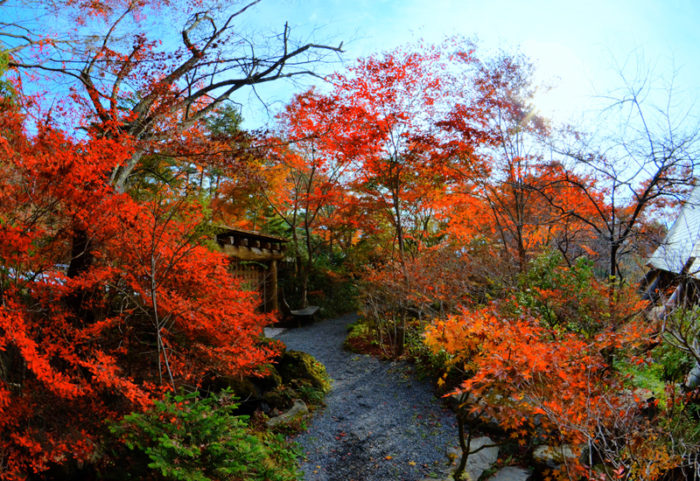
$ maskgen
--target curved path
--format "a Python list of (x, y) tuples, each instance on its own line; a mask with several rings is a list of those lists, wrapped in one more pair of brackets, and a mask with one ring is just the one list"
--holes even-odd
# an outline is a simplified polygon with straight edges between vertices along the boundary
[(348, 315), (340, 318), (320, 322), (301, 328), (287, 330), (276, 337), (284, 342), (288, 349), (308, 352), (324, 364), (333, 381), (332, 388), (325, 401), (326, 407), (318, 410), (309, 422), (309, 429), (296, 438), (307, 456), (302, 465), (306, 481), (416, 481), (444, 471), (448, 460), (446, 453), (449, 448), (457, 445), (457, 429), (453, 414), (442, 406), (435, 397), (429, 384), (417, 380), (408, 363), (383, 362), (369, 356), (350, 353), (342, 349), (348, 326), (358, 316)]

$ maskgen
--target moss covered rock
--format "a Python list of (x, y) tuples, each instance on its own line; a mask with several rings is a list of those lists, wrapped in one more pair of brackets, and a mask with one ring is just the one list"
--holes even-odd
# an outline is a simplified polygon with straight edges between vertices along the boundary
[(235, 394), (237, 398), (243, 400), (260, 397), (261, 391), (255, 383), (253, 378), (249, 377), (226, 377), (217, 380), (219, 384), (223, 384), (227, 387), (231, 388)]
[(266, 392), (277, 388), (283, 384), (283, 380), (281, 376), (277, 370), (274, 366), (266, 366), (266, 375), (261, 377), (253, 377), (252, 380), (254, 384), (258, 387), (261, 392)]
[(307, 381), (311, 386), (324, 392), (330, 391), (330, 380), (327, 374), (325, 367), (312, 356), (310, 354), (298, 351), (288, 350), (280, 358), (277, 365), (277, 370), (285, 384), (294, 384), (300, 381)]
[(203, 386), (204, 390), (217, 392), (225, 388), (231, 388), (239, 400), (238, 414), (250, 415), (259, 410), (267, 414), (276, 411), (285, 411), (291, 408), (295, 399), (302, 399), (312, 406), (322, 404), (323, 396), (330, 390), (330, 381), (324, 366), (307, 353), (296, 351), (286, 351), (280, 356), (275, 364), (266, 366), (261, 372), (266, 372), (262, 377), (253, 375), (245, 377), (227, 376), (211, 376)]
[(296, 392), (284, 386), (280, 386), (273, 390), (266, 392), (262, 395), (262, 401), (266, 403), (272, 410), (276, 409), (282, 411), (284, 411), (292, 407), (293, 403), (293, 399), (297, 396)]

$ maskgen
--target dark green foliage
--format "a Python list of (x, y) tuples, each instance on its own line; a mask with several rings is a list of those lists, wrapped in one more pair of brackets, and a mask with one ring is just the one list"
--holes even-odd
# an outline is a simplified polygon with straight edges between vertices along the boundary
[(206, 125), (211, 135), (216, 138), (234, 138), (241, 133), (241, 124), (243, 120), (239, 109), (236, 105), (226, 104), (219, 107), (216, 113), (206, 118)]
[(321, 307), (321, 315), (325, 318), (330, 318), (351, 312), (357, 311), (357, 302), (358, 290), (354, 281), (343, 274), (339, 274), (330, 270), (324, 270), (326, 271), (314, 272), (310, 278), (309, 304), (313, 305), (317, 305)]
[[(344, 348), (352, 352), (364, 352), (359, 350), (356, 344), (359, 342), (363, 344), (372, 340), (374, 340), (374, 334), (371, 327), (367, 322), (360, 318), (348, 326), (348, 334), (344, 342)], [(378, 340), (373, 342), (378, 344)]]
[(405, 337), (405, 342), (406, 346), (405, 351), (406, 356), (415, 364), (418, 374), (429, 379), (437, 379), (444, 373), (448, 363), (449, 356), (445, 351), (433, 352), (424, 341), (424, 335), (426, 322), (414, 321), (408, 323)]
[[(0, 78), (0, 102), (12, 102), (15, 100), (17, 93), (11, 83), (4, 79)], [(0, 52), (0, 77), (4, 76), (8, 69), (8, 65), (10, 58), (9, 54), (6, 52)]]
[[(268, 205), (262, 207), (254, 220), (256, 225), (260, 225), (260, 231), (267, 234), (289, 239), (291, 235), (289, 227), (283, 218), (278, 214)], [(286, 245), (287, 249), (291, 251), (295, 247), (291, 245)]]
[(679, 349), (663, 341), (660, 345), (653, 350), (653, 355), (656, 360), (661, 366), (662, 377), (664, 381), (678, 383), (682, 383), (685, 379), (686, 375), (690, 372), (694, 365), (694, 360), (690, 354)]
[(531, 260), (528, 271), (518, 278), (518, 289), (516, 295), (518, 305), (528, 308), (538, 318), (551, 327), (590, 335), (594, 334), (601, 324), (601, 316), (606, 316), (605, 299), (601, 294), (594, 274), (592, 262), (585, 258), (580, 258), (570, 267), (565, 265), (562, 255), (555, 250)]
[(112, 426), (111, 431), (122, 438), (129, 449), (143, 452), (150, 460), (148, 467), (163, 479), (189, 481), (230, 480), (289, 481), (297, 479), (298, 473), (295, 460), (297, 453), (285, 445), (284, 439), (278, 436), (253, 433), (248, 426), (247, 417), (233, 415), (237, 405), (231, 391), (226, 390), (215, 396), (201, 398), (198, 393), (183, 395), (168, 396), (162, 401), (156, 401), (148, 412), (128, 414), (118, 425)]
[[(358, 291), (355, 281), (344, 270), (342, 255), (338, 254), (331, 256), (322, 253), (315, 259), (313, 268), (309, 275), (307, 290), (308, 304), (321, 307), (320, 314), (316, 318), (330, 318), (356, 311), (358, 307), (357, 301)], [(283, 269), (280, 274), (280, 283), (287, 302), (293, 309), (300, 307), (302, 294), (301, 289), (302, 284), (301, 277), (295, 271), (294, 265), (290, 263), (282, 266)]]

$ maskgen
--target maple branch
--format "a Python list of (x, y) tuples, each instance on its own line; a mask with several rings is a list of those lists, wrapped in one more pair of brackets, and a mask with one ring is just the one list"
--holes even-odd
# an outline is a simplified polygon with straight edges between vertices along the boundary
[[(99, 135), (129, 135), (136, 141), (137, 150), (144, 150), (165, 139), (172, 138), (200, 122), (241, 89), (292, 77), (317, 75), (308, 65), (321, 62), (324, 52), (342, 53), (342, 43), (337, 46), (309, 43), (293, 46), (291, 42), (291, 29), (286, 22), (278, 37), (279, 45), (275, 51), (271, 49), (265, 54), (258, 54), (255, 41), (233, 31), (235, 22), (262, 1), (248, 0), (225, 15), (210, 8), (193, 14), (179, 31), (181, 47), (176, 50), (156, 50), (147, 33), (136, 33), (124, 30), (141, 27), (140, 20), (133, 14), (144, 6), (139, 2), (127, 2), (125, 8), (116, 13), (109, 10), (104, 14), (112, 18), (101, 33), (87, 37), (86, 41), (70, 36), (66, 42), (68, 49), (62, 49), (54, 41), (49, 44), (49, 54), (38, 55), (35, 60), (27, 61), (18, 57), (10, 59), (10, 66), (21, 75), (29, 71), (57, 73), (78, 81), (95, 120), (90, 128), (100, 130)], [(136, 152), (133, 158), (112, 175), (113, 185), (122, 192), (131, 173), (143, 155)], [(3, 32), (21, 38), (24, 43), (32, 40), (31, 32), (25, 26), (23, 30)], [(124, 39), (136, 37), (135, 43), (124, 49)], [(102, 28), (96, 22), (93, 27)]]

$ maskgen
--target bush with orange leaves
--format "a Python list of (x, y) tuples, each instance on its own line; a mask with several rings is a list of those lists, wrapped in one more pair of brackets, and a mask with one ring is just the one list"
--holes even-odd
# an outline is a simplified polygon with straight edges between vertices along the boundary
[(461, 306), (485, 302), (503, 289), (497, 274), (498, 270), (489, 263), (492, 258), (488, 244), (476, 239), (467, 246), (460, 248), (447, 244), (425, 249), (405, 258), (403, 262), (395, 259), (380, 267), (367, 270), (360, 289), (360, 302), (364, 319), (373, 328), (380, 345), (386, 345), (401, 354), (404, 346), (406, 326), (414, 321), (419, 323), (458, 312)]
[(447, 353), (449, 364), (463, 372), (463, 381), (449, 394), (459, 399), (458, 417), (463, 455), (456, 474), (458, 480), (470, 455), (468, 425), (479, 419), (495, 421), (511, 438), (528, 447), (533, 435), (546, 438), (549, 444), (569, 446), (574, 456), (565, 459), (560, 469), (551, 472), (552, 479), (620, 479), (653, 480), (688, 461), (683, 455), (688, 445), (677, 439), (670, 439), (666, 426), (680, 404), (671, 397), (662, 405), (641, 399), (627, 388), (627, 380), (610, 364), (608, 353), (613, 349), (617, 359), (635, 363), (646, 362), (634, 355), (648, 344), (651, 328), (638, 317), (621, 325), (604, 325), (594, 337), (554, 328), (526, 314), (515, 316), (505, 314), (495, 302), (484, 308), (473, 310), (463, 309), (460, 313), (436, 322), (427, 329), (425, 342), (435, 352)]

